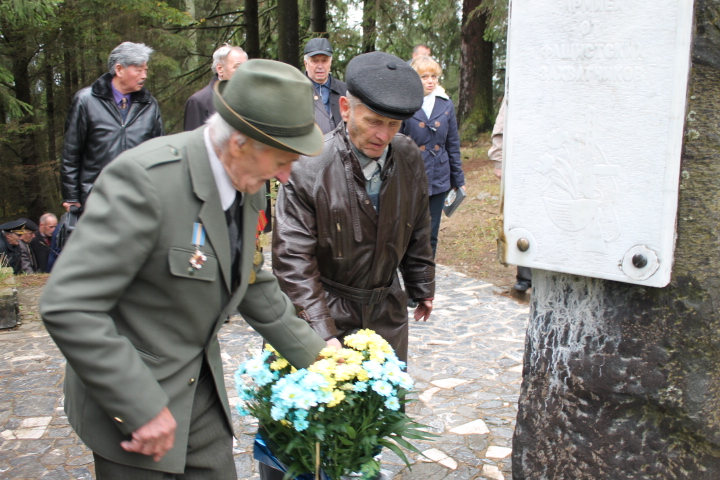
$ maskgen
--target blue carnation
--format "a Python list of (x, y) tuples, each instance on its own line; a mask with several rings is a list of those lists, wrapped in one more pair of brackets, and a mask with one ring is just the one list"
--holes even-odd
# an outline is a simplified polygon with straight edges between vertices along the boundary
[(250, 412), (242, 406), (238, 404), (236, 407), (237, 410), (241, 416), (246, 416), (250, 415)]
[(373, 360), (369, 360), (362, 363), (363, 369), (367, 371), (369, 377), (377, 379), (382, 377), (383, 372), (383, 368), (381, 364)]
[(287, 410), (277, 405), (274, 405), (271, 409), (271, 415), (273, 419), (273, 420), (278, 421), (284, 419), (287, 412)]
[(383, 396), (388, 397), (390, 396), (395, 392), (391, 385), (387, 382), (382, 380), (377, 380), (379, 381), (372, 382), (372, 390)]
[(400, 404), (397, 397), (393, 396), (391, 396), (385, 401), (385, 405), (388, 409), (396, 411), (400, 408)]
[(294, 429), (299, 432), (303, 431), (307, 429), (309, 425), (308, 421), (304, 419), (298, 419), (293, 422)]
[(355, 383), (353, 387), (353, 391), (358, 392), (363, 392), (367, 391), (368, 385), (369, 384), (366, 382), (359, 381)]

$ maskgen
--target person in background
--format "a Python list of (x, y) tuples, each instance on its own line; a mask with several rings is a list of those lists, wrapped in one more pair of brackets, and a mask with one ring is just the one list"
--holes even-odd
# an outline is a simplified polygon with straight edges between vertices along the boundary
[(33, 238), (39, 227), (32, 220), (21, 218), (20, 220), (25, 220), (25, 229), (20, 239), (19, 246), (21, 250), (21, 265), (22, 273), (29, 274), (35, 274), (38, 270), (37, 262), (30, 245)]
[[(503, 162), (503, 137), (505, 118), (505, 111), (506, 103), (503, 97), (501, 101), (501, 106), (493, 128), (491, 141), (492, 145), (488, 152), (488, 158), (494, 162), (494, 173), (498, 178), (502, 178)], [(532, 287), (532, 271), (529, 267), (517, 266), (516, 283), (513, 287), (514, 290), (523, 293)]]
[(16, 220), (0, 225), (0, 266), (12, 268), (15, 275), (22, 273), (21, 258), (22, 253), (20, 245), (21, 237), (24, 233), (25, 229), (25, 220)]
[(52, 239), (52, 235), (58, 223), (57, 217), (51, 213), (44, 213), (39, 220), (39, 228), (35, 233), (30, 243), (30, 247), (35, 257), (37, 264), (37, 273), (48, 273), (48, 257), (50, 253), (50, 247)]
[(434, 256), (437, 250), (438, 237), (444, 203), (448, 193), (452, 189), (464, 188), (465, 182), (461, 159), (459, 136), (453, 103), (443, 90), (439, 89), (439, 79), (443, 72), (437, 62), (428, 56), (422, 56), (415, 59), (410, 66), (418, 73), (422, 82), (424, 95), (422, 107), (414, 113), (412, 117), (404, 121), (401, 132), (413, 139), (420, 149), (428, 180), (429, 208), (432, 225), (430, 242)]
[(411, 59), (406, 62), (410, 65), (417, 58), (424, 56), (431, 57), (432, 53), (431, 49), (428, 45), (424, 44), (417, 44), (413, 49)]
[(102, 170), (122, 152), (136, 146), (149, 139), (163, 135), (163, 127), (158, 102), (144, 87), (148, 72), (148, 63), (153, 49), (143, 44), (124, 42), (112, 51), (108, 59), (108, 72), (101, 76), (89, 87), (83, 88), (75, 96), (67, 116), (61, 162), (61, 187), (64, 207), (68, 212), (72, 206), (82, 209), (95, 181)]
[(100, 175), (87, 207), (53, 269), (40, 301), (40, 312), (47, 330), (67, 360), (64, 407), (70, 424), (93, 453), (97, 479), (194, 479), (237, 480), (233, 451), (233, 428), (217, 334), (228, 316), (236, 311), (297, 369), (312, 364), (326, 345), (341, 346), (337, 340), (325, 342), (297, 314), (290, 300), (280, 291), (277, 281), (257, 257), (259, 213), (265, 202), (265, 181), (272, 178), (287, 182), (293, 163), (300, 154), (316, 155), (322, 148), (322, 134), (314, 121), (310, 82), (295, 67), (269, 60), (250, 60), (242, 64), (232, 79), (214, 84), (215, 113), (203, 128), (149, 141), (120, 155)]
[(304, 51), (304, 61), (307, 77), (312, 81), (314, 88), (315, 120), (324, 134), (334, 130), (337, 125), (342, 123), (339, 107), (339, 98), (347, 93), (347, 84), (335, 78), (330, 74), (332, 62), (333, 49), (329, 41), (324, 38), (312, 38), (306, 45)]
[(193, 94), (187, 101), (185, 106), (184, 121), (184, 131), (188, 131), (193, 130), (204, 124), (205, 122), (215, 111), (212, 99), (212, 92), (215, 83), (220, 80), (229, 80), (241, 64), (249, 59), (247, 54), (242, 48), (225, 44), (213, 53), (213, 57), (212, 70), (214, 74), (208, 85)]

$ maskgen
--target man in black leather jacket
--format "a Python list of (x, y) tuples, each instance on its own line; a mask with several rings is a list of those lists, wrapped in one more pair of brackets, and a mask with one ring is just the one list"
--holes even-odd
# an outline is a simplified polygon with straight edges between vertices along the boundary
[(163, 127), (158, 102), (144, 87), (148, 69), (147, 64), (153, 50), (143, 44), (124, 42), (113, 50), (108, 59), (108, 72), (101, 76), (89, 87), (84, 88), (76, 94), (67, 117), (61, 165), (61, 183), (64, 206), (68, 211), (71, 206), (82, 207), (97, 177), (104, 167), (124, 151), (134, 147), (149, 139), (163, 135)]

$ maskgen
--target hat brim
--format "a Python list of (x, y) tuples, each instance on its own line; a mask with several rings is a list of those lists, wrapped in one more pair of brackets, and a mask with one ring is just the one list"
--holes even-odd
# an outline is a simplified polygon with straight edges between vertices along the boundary
[(330, 52), (322, 50), (318, 50), (310, 52), (303, 54), (310, 57), (320, 54), (321, 54), (325, 55), (329, 57), (332, 57), (332, 52)]
[(314, 156), (322, 153), (323, 141), (323, 134), (319, 126), (315, 123), (310, 133), (304, 135), (289, 137), (273, 136), (266, 133), (249, 123), (243, 116), (232, 109), (223, 98), (222, 93), (228, 81), (219, 81), (214, 84), (213, 103), (217, 112), (234, 128), (245, 135), (261, 143), (281, 150), (308, 156)]

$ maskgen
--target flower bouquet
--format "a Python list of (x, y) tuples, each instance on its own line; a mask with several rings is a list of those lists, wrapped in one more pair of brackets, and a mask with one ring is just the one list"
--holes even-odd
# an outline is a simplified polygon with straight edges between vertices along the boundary
[(373, 479), (380, 471), (380, 463), (376, 456), (384, 446), (391, 449), (409, 466), (409, 461), (399, 446), (420, 454), (420, 451), (405, 439), (428, 439), (437, 435), (421, 430), (424, 426), (410, 419), (401, 409), (405, 395), (413, 385), (411, 377), (404, 370), (405, 364), (398, 360), (389, 344), (372, 330), (362, 330), (345, 338), (343, 349), (326, 348), (321, 353), (322, 358), (306, 369), (296, 370), (268, 344), (260, 354), (239, 367), (235, 374), (236, 390), (244, 404), (238, 406), (239, 413), (256, 417), (261, 425), (256, 450), (267, 445), (275, 467), (287, 472), (285, 478), (320, 478), (338, 480), (345, 474)]

